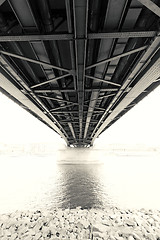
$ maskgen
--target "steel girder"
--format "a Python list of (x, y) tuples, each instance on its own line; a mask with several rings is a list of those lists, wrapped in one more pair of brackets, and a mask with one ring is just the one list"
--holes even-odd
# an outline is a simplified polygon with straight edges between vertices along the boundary
[(160, 8), (154, 3), (150, 0), (137, 0), (149, 9), (158, 16), (160, 17)]
[[(141, 94), (151, 85), (155, 82), (155, 81), (160, 75), (159, 67), (160, 61), (160, 52), (159, 48), (160, 46), (160, 42), (159, 38), (155, 38), (154, 42), (148, 48), (146, 52), (143, 56), (140, 61), (136, 66), (134, 70), (128, 77), (124, 83), (124, 84), (119, 90), (106, 110), (100, 120), (93, 132), (92, 135), (93, 136), (92, 143), (95, 139), (115, 118)], [(124, 89), (128, 88), (131, 82), (135, 80), (134, 78), (138, 78), (137, 83), (131, 88), (129, 90), (126, 96), (121, 101), (117, 100), (122, 96)], [(118, 101), (117, 106), (115, 108), (115, 104)], [(109, 111), (111, 113), (108, 115)]]
[(0, 44), (1, 76), (0, 89), (27, 110), (54, 130), (65, 140), (68, 145), (88, 147), (93, 144), (95, 139), (105, 130), (144, 97), (149, 92), (159, 85), (159, 72), (160, 20), (159, 1), (141, 0), (121, 0), (117, 8), (117, 1), (111, 0), (54, 0), (54, 5), (52, 0), (9, 0), (0, 2)]
[[(0, 35), (0, 42), (22, 42), (31, 41), (29, 42), (36, 41), (75, 41), (76, 39), (73, 34), (69, 33), (70, 34), (45, 34), (37, 35), (39, 34), (33, 35), (34, 34), (24, 35), (13, 35), (15, 34), (9, 35)], [(103, 39), (122, 38), (139, 38), (154, 37), (160, 34), (160, 32), (158, 31), (136, 31), (132, 32), (116, 32), (90, 33), (86, 36), (88, 37), (81, 37), (81, 38), (89, 40), (92, 39)]]

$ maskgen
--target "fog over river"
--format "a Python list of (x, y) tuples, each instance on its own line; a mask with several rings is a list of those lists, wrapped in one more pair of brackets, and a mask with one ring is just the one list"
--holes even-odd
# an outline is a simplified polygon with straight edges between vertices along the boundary
[[(8, 212), (17, 210), (31, 210), (43, 208), (49, 210), (58, 207), (64, 208), (81, 206), (84, 208), (89, 208), (93, 207), (102, 208), (109, 206), (117, 206), (121, 208), (155, 208), (160, 209), (160, 190), (159, 192), (160, 178), (159, 170), (160, 168), (160, 146), (159, 142), (160, 130), (160, 115), (157, 106), (160, 96), (160, 88), (157, 89), (136, 106), (108, 129), (95, 141), (95, 146), (96, 152), (90, 149), (86, 150), (67, 152), (65, 145), (63, 140), (53, 134), (53, 131), (39, 121), (24, 110), (1, 94), (0, 99), (1, 118), (0, 121), (0, 190), (0, 212)], [(143, 149), (143, 153), (136, 149), (128, 154), (125, 147), (122, 151), (117, 154), (110, 154), (109, 144), (116, 144), (122, 150), (121, 144), (149, 144), (153, 150)], [(82, 153), (87, 150), (86, 154)], [(40, 152), (41, 156), (37, 156)], [(17, 149), (16, 143), (19, 147)]]

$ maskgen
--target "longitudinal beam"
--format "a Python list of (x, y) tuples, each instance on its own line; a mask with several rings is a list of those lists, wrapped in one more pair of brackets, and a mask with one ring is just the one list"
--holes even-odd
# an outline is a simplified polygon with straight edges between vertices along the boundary
[(86, 55), (87, 33), (88, 13), (88, 0), (73, 0), (74, 23), (74, 30), (75, 44), (76, 60), (77, 80), (78, 99), (79, 107), (79, 130), (80, 134), (79, 135), (79, 139), (82, 139), (82, 133), (83, 117), (84, 97), (84, 81), (85, 67)]
[(129, 93), (125, 96), (111, 113), (109, 116), (102, 124), (98, 129), (94, 136), (92, 140), (92, 144), (95, 139), (105, 128), (108, 124), (112, 122), (112, 120), (116, 118), (121, 111), (122, 111), (138, 97), (144, 90), (150, 86), (159, 75), (160, 57), (160, 49), (152, 59), (150, 63), (143, 72), (141, 72), (137, 78), (138, 80), (134, 87), (131, 89)]
[[(70, 34), (73, 33), (72, 18), (71, 12), (70, 1), (71, 0), (65, 0), (66, 9), (67, 21), (68, 31)], [(74, 43), (73, 39), (70, 39), (69, 43), (70, 51), (71, 61), (72, 69), (76, 70), (75, 69), (75, 64), (76, 66), (75, 60), (74, 47)], [(76, 76), (74, 75), (73, 74), (74, 86), (75, 91), (77, 88), (76, 80)], [(71, 35), (75, 36), (73, 34)]]
[(126, 52), (115, 56), (107, 59), (105, 59), (94, 64), (86, 67), (86, 70), (90, 69), (97, 66), (104, 64), (108, 62), (112, 62), (111, 61), (119, 59), (119, 58), (127, 56), (135, 53), (141, 51), (145, 50), (148, 46), (146, 44), (145, 46), (135, 49)]
[[(75, 134), (74, 129), (71, 122), (66, 121), (66, 122), (68, 125), (70, 129), (74, 139), (76, 139), (76, 138)], [(76, 140), (76, 142), (77, 142), (77, 141)]]
[(5, 51), (0, 50), (0, 52), (1, 54), (16, 58), (26, 61), (41, 65), (49, 67), (55, 69), (70, 73), (71, 74), (72, 74), (72, 70), (71, 70), (64, 68), (56, 66), (53, 65), (48, 63), (37, 60), (32, 59), (27, 57), (25, 57), (21, 55), (16, 54)]
[[(141, 82), (141, 77), (139, 77), (139, 73), (142, 76), (148, 74), (146, 73), (145, 72), (145, 67), (147, 67), (149, 63), (150, 65), (148, 69), (153, 65), (155, 66), (154, 60), (151, 64), (151, 60), (153, 60), (153, 57), (155, 52), (157, 53), (156, 55), (158, 56), (157, 50), (159, 49), (159, 45), (160, 41), (159, 37), (156, 37), (152, 43), (141, 57), (138, 64), (136, 66), (130, 73), (130, 74), (123, 84), (123, 86), (119, 89), (117, 93), (109, 105), (106, 109), (98, 123), (94, 129), (91, 136), (92, 140), (92, 144), (97, 136), (101, 133), (108, 124), (114, 119), (116, 119), (117, 116), (120, 112), (121, 111), (132, 103), (134, 99), (132, 98), (127, 94), (124, 99), (125, 100), (124, 102), (129, 104), (125, 105), (124, 107), (124, 103), (122, 108), (121, 103), (123, 100), (117, 105), (118, 109), (118, 111), (117, 112), (117, 108), (112, 110), (113, 106), (114, 107), (116, 102), (117, 104), (123, 90), (121, 89), (125, 90), (129, 83), (133, 81), (134, 78), (135, 80), (135, 76), (137, 76)], [(155, 81), (156, 77), (156, 75), (152, 76), (153, 72), (152, 73), (148, 78), (147, 80), (151, 80), (151, 84)], [(143, 89), (136, 89), (135, 94), (137, 94), (137, 92), (141, 93), (148, 87), (146, 86)], [(134, 93), (135, 88), (133, 86), (133, 90), (132, 87), (129, 92), (130, 94), (130, 92)], [(155, 70), (157, 71), (157, 76), (159, 73), (159, 67)], [(111, 110), (111, 114), (107, 117), (110, 110)], [(145, 83), (145, 86), (146, 84), (147, 83), (143, 82), (142, 85)], [(117, 115), (115, 117), (114, 113), (115, 114)], [(115, 118), (113, 116), (114, 114)]]
[(91, 97), (89, 101), (89, 105), (88, 110), (87, 117), (85, 125), (84, 135), (84, 139), (88, 138), (87, 137), (87, 134), (88, 130), (92, 115), (94, 109), (96, 104), (97, 98), (98, 94), (97, 96), (97, 91), (93, 91), (95, 92), (92, 92)]
[[(19, 102), (25, 106), (25, 108), (29, 110), (35, 114), (38, 118), (42, 120), (59, 134), (66, 142), (68, 144), (67, 136), (68, 138), (68, 136), (66, 132), (56, 119), (56, 118), (52, 116), (48, 109), (37, 97), (25, 83), (21, 74), (17, 74), (16, 70), (12, 67), (10, 67), (6, 61), (1, 56), (0, 58), (1, 65), (0, 70), (0, 80), (1, 78), (0, 84), (1, 88), (5, 90), (5, 91)], [(16, 81), (18, 81), (22, 83), (22, 87), (25, 91), (20, 90), (17, 86)], [(29, 97), (25, 94), (26, 90), (29, 92)]]

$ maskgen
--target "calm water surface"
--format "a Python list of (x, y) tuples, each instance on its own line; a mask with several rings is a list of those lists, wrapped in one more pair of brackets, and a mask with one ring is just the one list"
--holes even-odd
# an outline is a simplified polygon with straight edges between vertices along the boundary
[(100, 208), (104, 208), (112, 205), (124, 208), (156, 208), (160, 209), (160, 190), (159, 192), (160, 176), (159, 172), (160, 166), (160, 159), (157, 157), (129, 157), (121, 156), (121, 157), (110, 159), (106, 159), (104, 164), (89, 164), (85, 165), (71, 164), (64, 164), (62, 165), (56, 164), (54, 159), (50, 157), (6, 157), (0, 158), (0, 212), (8, 212), (17, 210), (22, 210), (31, 209), (31, 210), (44, 208), (49, 210), (58, 207), (64, 208), (81, 206), (84, 208), (89, 208), (93, 207)]

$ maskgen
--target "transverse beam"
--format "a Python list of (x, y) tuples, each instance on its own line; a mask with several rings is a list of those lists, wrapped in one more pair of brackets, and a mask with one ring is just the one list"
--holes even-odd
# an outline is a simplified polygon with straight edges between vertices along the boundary
[(105, 59), (94, 64), (86, 67), (86, 70), (90, 69), (99, 65), (106, 64), (104, 63), (110, 62), (114, 60), (117, 60), (119, 58), (133, 54), (137, 52), (145, 50), (148, 46), (146, 44), (145, 46), (135, 49), (134, 49), (130, 51), (128, 51), (124, 53), (111, 57), (112, 58)]
[(26, 61), (41, 65), (50, 67), (51, 68), (52, 68), (63, 71), (67, 72), (71, 74), (72, 74), (72, 70), (65, 69), (65, 68), (55, 66), (51, 64), (37, 60), (32, 59), (24, 56), (12, 53), (5, 51), (0, 50), (0, 54), (6, 55), (12, 57), (20, 59)]
[(139, 2), (143, 4), (143, 5), (149, 9), (158, 16), (160, 17), (160, 8), (154, 3), (150, 0), (138, 0)]

